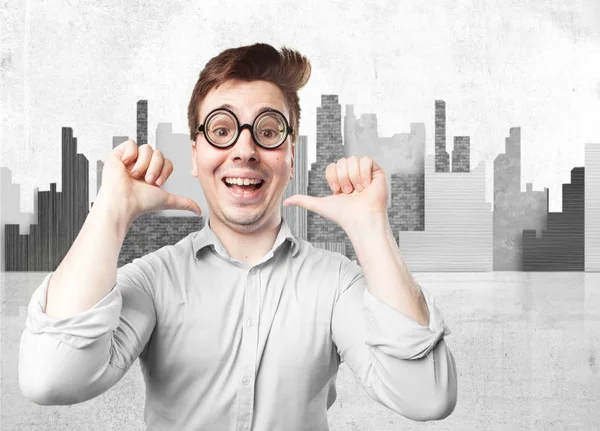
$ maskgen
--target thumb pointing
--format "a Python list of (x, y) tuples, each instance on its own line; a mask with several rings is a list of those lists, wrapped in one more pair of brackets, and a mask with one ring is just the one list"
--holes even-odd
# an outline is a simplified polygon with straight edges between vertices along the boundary
[(164, 206), (168, 209), (173, 209), (188, 210), (200, 215), (202, 211), (197, 203), (191, 199), (181, 196), (175, 195), (168, 193), (167, 195), (167, 199)]
[(290, 197), (283, 202), (284, 207), (293, 205), (301, 207), (309, 210), (314, 212), (318, 212), (316, 209), (318, 204), (317, 203), (318, 199), (312, 196), (297, 194)]

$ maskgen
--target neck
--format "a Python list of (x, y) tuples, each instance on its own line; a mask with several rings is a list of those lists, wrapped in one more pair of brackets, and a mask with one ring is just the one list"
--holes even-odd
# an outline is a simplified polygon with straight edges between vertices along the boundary
[(282, 222), (281, 214), (277, 214), (258, 226), (242, 226), (238, 229), (228, 224), (224, 223), (217, 217), (211, 215), (209, 220), (210, 228), (219, 239), (230, 256), (251, 266), (259, 262), (273, 246), (281, 226)]

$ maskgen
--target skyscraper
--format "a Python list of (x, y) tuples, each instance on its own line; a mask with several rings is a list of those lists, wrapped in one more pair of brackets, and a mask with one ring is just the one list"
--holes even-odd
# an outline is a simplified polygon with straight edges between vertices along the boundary
[(435, 172), (450, 172), (449, 165), (449, 155), (446, 149), (446, 103), (442, 100), (436, 100), (435, 103)]
[(137, 103), (137, 145), (140, 146), (148, 143), (148, 100), (139, 100)]
[(585, 271), (600, 271), (600, 143), (594, 144), (586, 144), (585, 149), (585, 201)]
[(470, 172), (470, 136), (454, 136), (454, 146), (452, 154), (452, 172)]
[[(317, 108), (317, 160), (311, 166), (309, 173), (308, 194), (317, 197), (329, 196), (332, 192), (326, 179), (325, 170), (330, 163), (336, 162), (344, 156), (341, 131), (341, 109), (337, 95), (321, 95), (321, 106)], [(309, 210), (307, 214), (307, 231), (308, 241), (319, 247), (339, 252), (348, 256), (346, 252), (346, 245), (347, 236), (340, 226)]]
[[(307, 136), (299, 136), (295, 146), (294, 169), (294, 178), (290, 180), (284, 194), (283, 201), (289, 197), (298, 194), (307, 194), (308, 178), (308, 171), (307, 167), (308, 161), (307, 140)], [(293, 234), (300, 238), (307, 240), (307, 210), (297, 206), (282, 207), (282, 215), (286, 220)]]

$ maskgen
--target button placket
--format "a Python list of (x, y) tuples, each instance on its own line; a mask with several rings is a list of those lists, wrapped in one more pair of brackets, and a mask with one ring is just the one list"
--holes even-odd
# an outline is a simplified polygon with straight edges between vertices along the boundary
[[(245, 429), (250, 429), (253, 417), (254, 391), (254, 384), (256, 372), (256, 357), (258, 346), (258, 333), (257, 326), (258, 320), (259, 294), (257, 268), (251, 268), (248, 272), (246, 283), (242, 330), (242, 343), (241, 347), (242, 361), (242, 376), (240, 387), (238, 391), (239, 397), (238, 426), (238, 430)], [(241, 428), (245, 425), (248, 428)]]

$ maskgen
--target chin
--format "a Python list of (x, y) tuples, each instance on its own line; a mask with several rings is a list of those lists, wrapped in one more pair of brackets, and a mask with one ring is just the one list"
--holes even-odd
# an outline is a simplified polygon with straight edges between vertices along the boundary
[(264, 211), (248, 211), (242, 208), (238, 208), (231, 211), (229, 211), (222, 209), (223, 218), (225, 222), (229, 225), (238, 226), (250, 226), (254, 225), (264, 217), (265, 213)]

